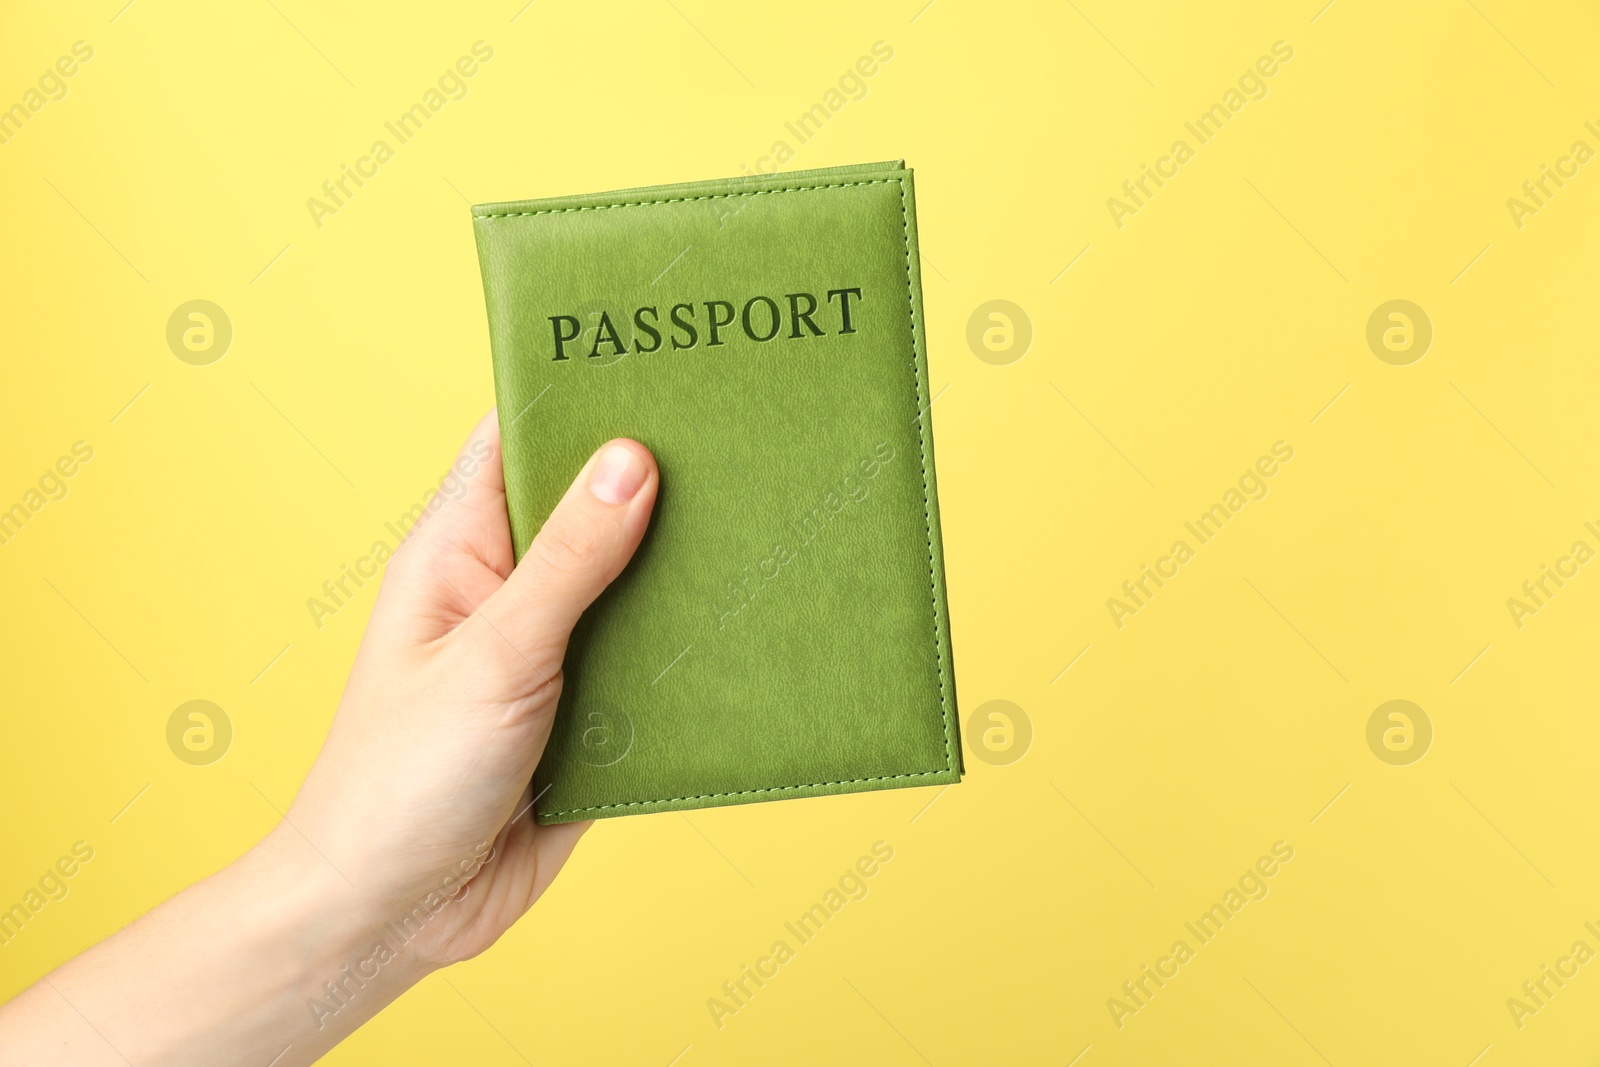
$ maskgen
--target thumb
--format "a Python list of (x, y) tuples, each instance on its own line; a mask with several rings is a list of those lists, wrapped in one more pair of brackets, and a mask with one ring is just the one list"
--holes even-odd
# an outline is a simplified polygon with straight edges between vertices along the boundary
[(570, 632), (580, 615), (623, 569), (643, 539), (657, 493), (659, 473), (651, 453), (641, 444), (627, 439), (615, 439), (602, 446), (589, 460), (550, 515), (503, 586), (482, 606), (485, 614), (500, 633), (537, 670), (549, 678), (559, 669)]

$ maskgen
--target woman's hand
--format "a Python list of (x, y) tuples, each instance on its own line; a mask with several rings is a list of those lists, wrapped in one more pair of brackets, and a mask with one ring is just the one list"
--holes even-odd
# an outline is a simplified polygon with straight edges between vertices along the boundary
[(169, 900), (0, 1007), (0, 1064), (295, 1065), (310, 1063), (432, 970), (483, 951), (529, 908), (562, 867), (588, 823), (535, 827), (528, 784), (549, 737), (561, 690), (563, 658), (573, 623), (629, 561), (645, 533), (657, 492), (658, 472), (649, 451), (629, 440), (609, 441), (590, 459), (514, 568), (496, 420), (492, 411), (472, 433), (441, 496), (390, 560), (364, 639), (328, 738), (283, 822), (236, 863)]
[(646, 532), (659, 480), (649, 452), (633, 441), (612, 440), (591, 457), (514, 570), (495, 415), (491, 412), (476, 428), (452, 471), (463, 480), (459, 496), (423, 519), (390, 561), (371, 620), (327, 741), (279, 832), (302, 833), (378, 910), (404, 914), (432, 895), (450, 894), (465, 882), (464, 895), (439, 910), (410, 948), (432, 964), (466, 959), (488, 947), (533, 903), (563, 865), (589, 823), (535, 827), (528, 784), (551, 731), (561, 689), (563, 656), (573, 623), (628, 562)]

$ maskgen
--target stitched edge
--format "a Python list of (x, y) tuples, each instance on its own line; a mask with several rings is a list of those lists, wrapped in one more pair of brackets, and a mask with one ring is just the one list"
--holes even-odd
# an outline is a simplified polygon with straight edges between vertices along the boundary
[(917, 317), (910, 251), (909, 224), (904, 179), (893, 178), (839, 183), (816, 184), (689, 197), (615, 202), (606, 204), (475, 215), (475, 219), (508, 218), (636, 206), (648, 206), (790, 192), (853, 187), (893, 183), (899, 187), (912, 356), (911, 363), (914, 397), (918, 407), (917, 425), (930, 585), (930, 600), (939, 687), (946, 765), (936, 770), (815, 783), (809, 783), (672, 798), (649, 799), (539, 813), (543, 818), (627, 808), (722, 798), (934, 776), (954, 772), (944, 647), (941, 635), (932, 528), (932, 507), (928, 480), (927, 441), (924, 418), (922, 380), (917, 361)]
[(607, 810), (618, 808), (678, 803), (688, 801), (724, 798), (778, 792), (924, 777), (951, 773), (951, 768), (947, 767), (929, 771), (814, 783), (810, 783), (671, 798), (654, 799), (584, 807), (560, 811), (540, 813), (542, 817), (549, 817)]
[[(556, 208), (517, 212), (494, 213), (474, 215), (474, 219), (487, 219), (521, 217), (580, 211), (588, 211), (633, 206), (646, 206), (699, 201), (787, 192), (840, 188), (891, 183), (900, 184), (900, 179), (874, 179), (865, 181), (780, 187), (772, 189), (653, 200), (621, 201), (603, 204)], [(902, 184), (901, 193), (903, 203), (904, 189)]]
[(925, 525), (930, 583), (930, 599), (934, 641), (939, 681), (941, 712), (945, 741), (946, 771), (953, 771), (955, 767), (947, 691), (946, 666), (944, 660), (944, 642), (941, 638), (938, 587), (934, 559), (932, 508), (928, 474), (928, 448), (924, 416), (931, 422), (931, 403), (923, 405), (922, 374), (918, 366), (916, 290), (913, 284), (909, 232), (909, 217), (904, 180), (894, 179), (899, 187), (906, 269), (908, 305), (911, 327), (913, 385), (918, 414), (916, 418), (919, 440), (919, 455), (923, 488)]

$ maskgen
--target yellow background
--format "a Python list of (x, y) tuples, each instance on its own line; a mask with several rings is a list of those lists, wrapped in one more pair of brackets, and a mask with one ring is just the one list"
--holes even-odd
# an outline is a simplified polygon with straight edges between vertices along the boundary
[[(0, 506), (10, 506), (78, 439), (96, 455), (0, 554), (0, 647), (5, 648), (0, 903), (9, 904), (80, 838), (96, 856), (0, 955), (3, 996), (247, 849), (291, 800), (333, 713), (372, 595), (315, 628), (304, 602), (434, 486), (493, 393), (468, 203), (736, 174), (788, 139), (792, 168), (903, 157), (916, 169), (948, 582), (963, 719), (992, 698), (1023, 707), (1035, 735), (1023, 758), (999, 767), (970, 756), (964, 784), (602, 822), (545, 900), (487, 955), (423, 982), (326, 1062), (921, 1063), (1557, 1064), (1595, 1061), (1600, 965), (1590, 964), (1519, 1030), (1505, 1002), (1600, 920), (1595, 650), (1600, 565), (1590, 564), (1519, 630), (1505, 602), (1600, 520), (1594, 302), (1600, 163), (1590, 163), (1519, 230), (1505, 203), (1600, 120), (1595, 6), (1468, 0), (1183, 4), (900, 2), (407, 3), (349, 13), (297, 0), (103, 2), (9, 7), (0, 37), (0, 104), (15, 101), (78, 39), (95, 54), (0, 153), (3, 417)], [(705, 1004), (879, 839), (896, 857), (749, 1005), (717, 1029)], [(1296, 450), (1269, 487), (1120, 630), (1105, 604), (1279, 439)], [(1295, 858), (1121, 1030), (1105, 1004), (1280, 839)], [(320, 230), (304, 204), (480, 39), (495, 57)], [(1142, 210), (1116, 227), (1105, 204), (1280, 39), (1295, 56)], [(1364, 340), (1368, 315), (1391, 298), (1416, 301), (1433, 321), (1432, 349), (1409, 367), (1381, 363)], [(216, 701), (236, 729), (225, 759), (194, 768), (167, 750), (166, 718), (188, 699)], [(191, 298), (223, 306), (236, 334), (224, 359), (191, 367), (167, 349), (167, 317)], [(1420, 762), (1391, 767), (1367, 748), (1367, 717), (1390, 698), (1418, 703), (1436, 732)], [(967, 348), (967, 318), (991, 298), (1022, 306), (1035, 333), (1024, 359), (994, 367)], [(881, 39), (895, 54), (806, 146), (784, 130)]]

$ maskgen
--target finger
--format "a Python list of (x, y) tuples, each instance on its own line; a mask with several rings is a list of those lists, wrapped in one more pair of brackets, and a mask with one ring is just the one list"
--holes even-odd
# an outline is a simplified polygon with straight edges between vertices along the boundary
[(452, 468), (460, 477), (466, 488), (459, 498), (478, 504), (503, 504), (504, 484), (501, 464), (497, 461), (501, 438), (497, 408), (490, 408), (469, 433)]
[(545, 675), (558, 671), (570, 632), (580, 615), (622, 570), (636, 550), (646, 530), (660, 479), (654, 459), (645, 447), (628, 439), (616, 439), (602, 446), (587, 463), (539, 531), (505, 584), (483, 605), (483, 613), (503, 638)]
[(511, 571), (513, 562), (500, 455), (500, 435), (496, 411), (492, 408), (475, 426), (453, 462), (416, 499), (410, 508), (393, 513), (385, 528), (397, 538), (390, 550), (379, 600), (395, 610), (374, 613), (373, 625), (397, 630), (409, 641), (426, 641), (446, 631), (484, 602)]
[(531, 906), (544, 892), (555, 878), (574, 851), (579, 841), (593, 824), (593, 819), (578, 822), (558, 824), (537, 827), (533, 845), (535, 860), (535, 873), (527, 905)]
[(473, 428), (453, 463), (445, 469), (436, 485), (428, 488), (416, 503), (396, 517), (393, 524), (405, 534), (396, 555), (416, 544), (463, 549), (505, 578), (513, 567), (506, 508), (497, 409), (491, 409)]
[(492, 877), (483, 879), (485, 895), (478, 905), (483, 912), (502, 917), (506, 925), (523, 915), (546, 890), (572, 854), (579, 840), (593, 823), (589, 821), (536, 827), (531, 813), (512, 821), (497, 842)]

